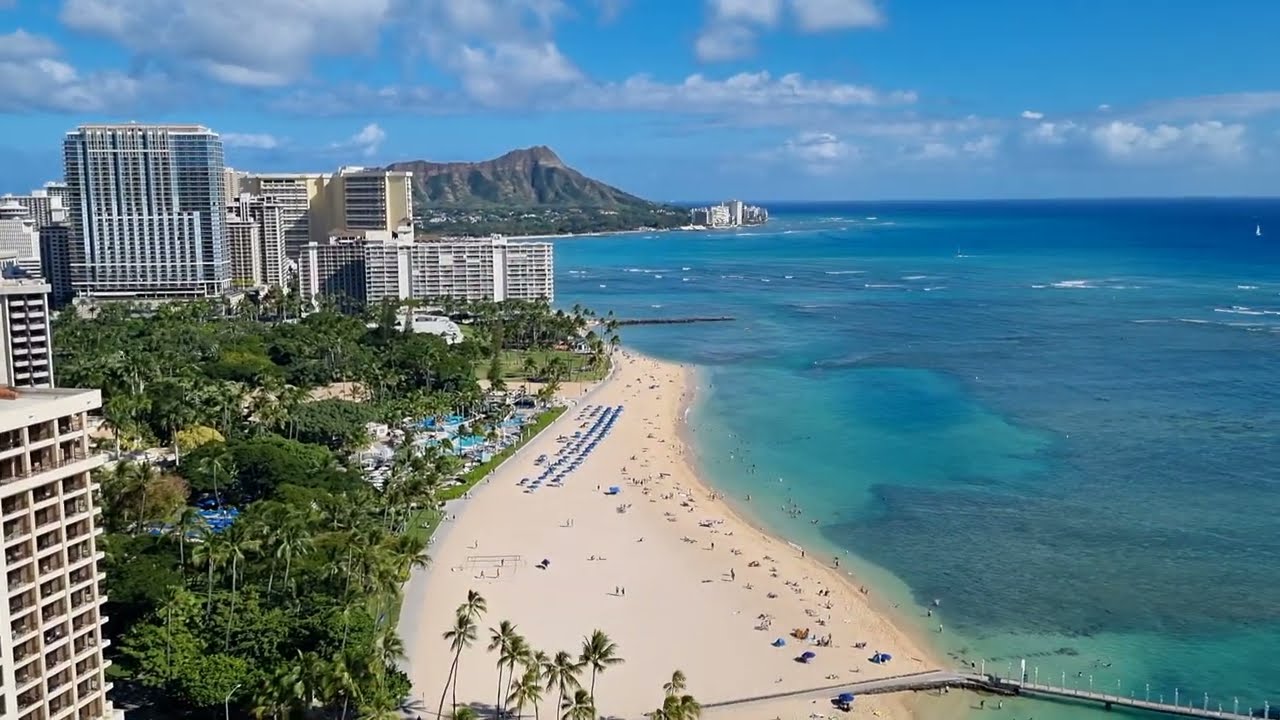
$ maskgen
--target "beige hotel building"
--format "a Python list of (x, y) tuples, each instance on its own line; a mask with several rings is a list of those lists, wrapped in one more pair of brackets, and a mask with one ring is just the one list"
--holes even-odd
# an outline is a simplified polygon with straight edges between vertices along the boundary
[(5, 597), (0, 602), (0, 720), (94, 720), (121, 716), (106, 697), (111, 685), (105, 679), (103, 624), (103, 573), (98, 567), (104, 555), (96, 548), (98, 487), (89, 474), (104, 461), (89, 451), (85, 415), (102, 405), (98, 390), (38, 388), (0, 388), (0, 544), (0, 572), (5, 578)]

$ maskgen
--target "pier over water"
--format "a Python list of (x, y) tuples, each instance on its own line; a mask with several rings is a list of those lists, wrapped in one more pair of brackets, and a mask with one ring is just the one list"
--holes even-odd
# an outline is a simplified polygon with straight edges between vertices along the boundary
[(779, 700), (833, 698), (844, 693), (859, 695), (954, 688), (1004, 696), (1023, 696), (1042, 699), (1095, 704), (1107, 709), (1126, 708), (1179, 717), (1239, 720), (1280, 717), (1280, 711), (1273, 710), (1267, 701), (1260, 706), (1241, 708), (1238, 699), (1233, 698), (1229, 710), (1220, 703), (1211, 704), (1209, 694), (1204, 694), (1199, 698), (1175, 695), (1173, 703), (1165, 703), (1163, 696), (1158, 700), (1065, 687), (1065, 678), (1062, 686), (1019, 679), (1002, 678), (997, 675), (961, 671), (933, 670), (853, 683), (836, 684), (803, 690), (703, 704), (704, 710), (736, 707)]

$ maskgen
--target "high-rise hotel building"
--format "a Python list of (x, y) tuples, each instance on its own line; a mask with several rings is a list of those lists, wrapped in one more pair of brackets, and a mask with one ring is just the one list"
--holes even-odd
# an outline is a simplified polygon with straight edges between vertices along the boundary
[(326, 244), (332, 236), (348, 237), (363, 231), (407, 233), (413, 228), (412, 173), (349, 166), (341, 168), (337, 173), (264, 173), (239, 175), (239, 190), (268, 198), (280, 206), (287, 256), (294, 259), (302, 255), (308, 243)]
[(72, 239), (68, 252), (73, 289), (79, 294), (95, 297), (181, 298), (217, 296), (230, 288), (230, 260), (227, 252), (223, 145), (217, 133), (199, 125), (115, 125), (85, 125), (67, 134), (64, 143), (65, 174), (70, 198), (68, 213)]
[(99, 390), (0, 388), (0, 566), (0, 574), (5, 578), (4, 597), (0, 601), (0, 720), (95, 720), (117, 716), (106, 694), (112, 687), (103, 674), (109, 663), (103, 659), (102, 606), (105, 600), (99, 564), (104, 556), (97, 547), (97, 486), (90, 474), (104, 459), (90, 452), (85, 416), (102, 405)]

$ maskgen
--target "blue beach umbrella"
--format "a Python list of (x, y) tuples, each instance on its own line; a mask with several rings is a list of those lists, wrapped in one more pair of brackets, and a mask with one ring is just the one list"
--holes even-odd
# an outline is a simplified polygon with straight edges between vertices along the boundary
[(852, 703), (855, 699), (855, 695), (849, 692), (845, 692), (840, 694), (837, 698), (837, 701), (841, 703)]

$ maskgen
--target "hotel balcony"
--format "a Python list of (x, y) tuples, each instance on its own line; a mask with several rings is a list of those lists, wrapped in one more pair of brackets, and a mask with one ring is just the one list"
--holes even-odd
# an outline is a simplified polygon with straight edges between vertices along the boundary
[[(24, 496), (5, 498), (0, 504), (0, 515), (4, 520), (8, 520), (26, 512), (28, 508), (28, 503)], [(1, 466), (4, 461), (0, 461)]]

